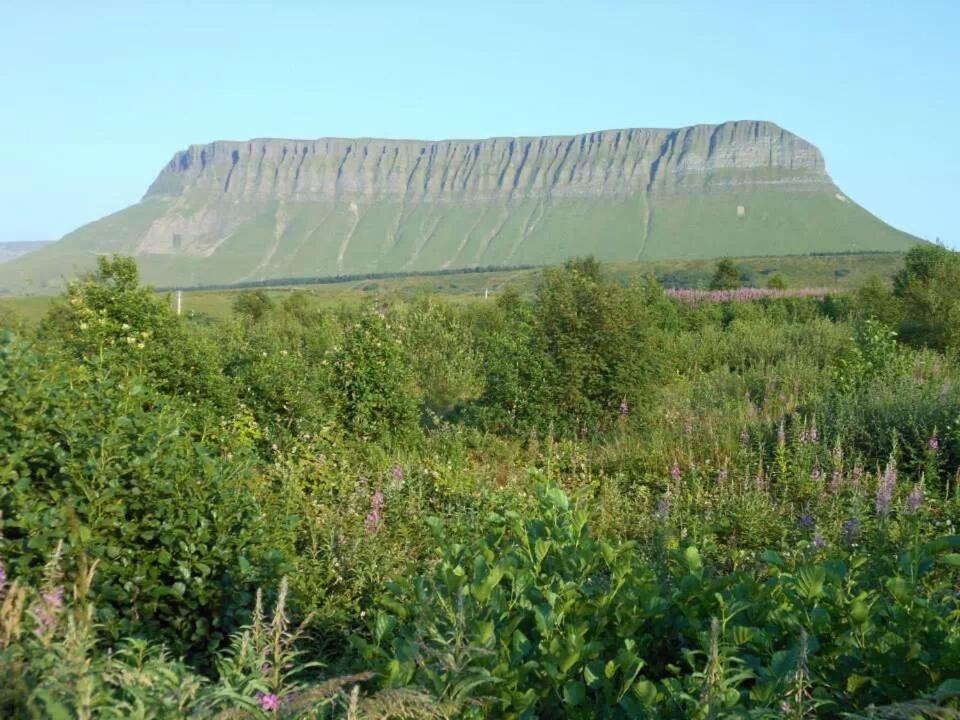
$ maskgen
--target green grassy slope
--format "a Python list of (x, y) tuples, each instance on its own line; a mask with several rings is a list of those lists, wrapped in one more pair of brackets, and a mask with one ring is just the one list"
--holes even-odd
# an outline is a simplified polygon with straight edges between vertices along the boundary
[[(160, 286), (224, 284), (253, 280), (494, 266), (555, 264), (574, 256), (591, 254), (605, 261), (717, 258), (721, 256), (779, 255), (847, 251), (903, 251), (919, 240), (887, 225), (851, 201), (825, 192), (783, 192), (772, 188), (742, 191), (594, 197), (526, 198), (518, 201), (350, 204), (332, 201), (270, 204), (234, 230), (207, 257), (183, 254), (138, 254), (144, 280)], [(56, 243), (0, 266), (0, 288), (14, 294), (53, 291), (62, 278), (92, 266), (98, 252), (134, 253), (149, 225), (168, 211), (168, 200), (150, 199), (80, 229)]]

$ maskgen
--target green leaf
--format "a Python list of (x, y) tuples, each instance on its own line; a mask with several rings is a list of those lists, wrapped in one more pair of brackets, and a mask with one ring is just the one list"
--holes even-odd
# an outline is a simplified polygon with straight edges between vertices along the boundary
[(851, 674), (848, 678), (846, 684), (846, 691), (851, 694), (854, 694), (864, 685), (872, 682), (872, 679), (868, 677), (856, 674)]
[(684, 560), (689, 571), (693, 573), (697, 573), (703, 569), (703, 563), (698, 549), (694, 546), (689, 546), (684, 551)]
[(785, 562), (782, 556), (778, 553), (769, 549), (763, 552), (760, 557), (762, 561), (768, 564), (773, 565), (779, 568), (783, 568), (785, 566)]
[(572, 706), (578, 706), (584, 702), (586, 698), (586, 688), (583, 682), (577, 681), (567, 682), (564, 688), (563, 694), (565, 703)]
[(383, 612), (377, 614), (375, 621), (374, 634), (377, 642), (381, 642), (386, 635), (396, 626), (397, 621), (395, 617), (387, 613), (381, 613)]

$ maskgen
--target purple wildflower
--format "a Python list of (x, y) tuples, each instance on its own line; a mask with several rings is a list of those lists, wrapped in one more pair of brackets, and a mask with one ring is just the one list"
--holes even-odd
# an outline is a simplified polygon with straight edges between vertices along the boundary
[(814, 443), (818, 442), (819, 437), (817, 428), (815, 422), (811, 426), (809, 432), (810, 442)]
[(375, 533), (380, 529), (381, 519), (381, 513), (377, 510), (371, 510), (366, 517), (365, 523), (367, 531), (371, 534)]
[(854, 543), (859, 537), (861, 526), (860, 520), (856, 518), (852, 518), (847, 520), (842, 524), (841, 533), (844, 542), (849, 545)]
[(843, 476), (842, 472), (838, 469), (833, 471), (830, 486), (830, 492), (834, 494), (838, 493), (841, 489), (843, 480)]
[(909, 514), (915, 514), (920, 508), (924, 499), (924, 493), (922, 485), (917, 484), (910, 492), (906, 500), (906, 512)]
[(930, 437), (927, 441), (927, 446), (929, 450), (935, 453), (939, 451), (939, 439), (935, 435)]
[(270, 711), (275, 711), (279, 708), (280, 700), (277, 694), (258, 692), (256, 695), (257, 702), (263, 710)]
[(815, 520), (813, 516), (809, 513), (802, 516), (800, 521), (803, 528), (808, 529), (813, 528), (815, 524)]
[(766, 490), (767, 484), (766, 479), (762, 472), (758, 472), (754, 479), (755, 487), (757, 491), (762, 491)]
[(878, 479), (875, 502), (875, 508), (878, 515), (885, 517), (890, 512), (895, 491), (897, 475), (894, 463), (890, 461), (887, 466), (882, 477)]
[(46, 589), (41, 593), (38, 603), (34, 604), (34, 613), (38, 623), (36, 631), (38, 635), (45, 635), (52, 631), (56, 625), (60, 611), (63, 604), (63, 588), (59, 586)]
[(403, 467), (399, 465), (395, 465), (392, 470), (392, 482), (394, 489), (400, 490), (404, 483), (405, 475)]
[(7, 575), (3, 559), (4, 558), (0, 557), (0, 595), (2, 595), (3, 590), (5, 586), (7, 578)]
[(858, 464), (854, 466), (851, 477), (851, 484), (855, 490), (859, 490), (862, 477), (863, 477), (864, 471), (862, 467)]
[(726, 466), (719, 471), (718, 476), (718, 482), (723, 483), (728, 479), (728, 471)]
[(619, 408), (619, 415), (621, 418), (625, 418), (629, 416), (630, 408), (627, 400), (625, 396), (621, 401)]
[(822, 470), (818, 461), (811, 471), (811, 479), (818, 482), (822, 479)]
[(659, 520), (664, 520), (669, 516), (670, 508), (670, 501), (668, 495), (663, 495), (659, 500), (656, 508), (655, 515)]
[(826, 546), (826, 542), (824, 538), (821, 533), (816, 533), (812, 539), (812, 543), (813, 547), (817, 549), (821, 549)]
[(672, 478), (675, 482), (680, 480), (682, 475), (681, 471), (677, 463), (675, 462), (672, 467), (670, 473)]
[(748, 431), (745, 429), (741, 431), (739, 438), (741, 446), (746, 448), (749, 444), (750, 440), (750, 436)]
[(384, 496), (381, 490), (377, 489), (371, 498), (370, 504), (371, 510), (378, 511), (382, 510), (384, 506), (385, 500)]

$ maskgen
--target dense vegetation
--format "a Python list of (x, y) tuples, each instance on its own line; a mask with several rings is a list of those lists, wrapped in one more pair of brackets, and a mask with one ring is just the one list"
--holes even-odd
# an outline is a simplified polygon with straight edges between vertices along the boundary
[[(654, 280), (627, 284), (610, 280), (592, 259), (544, 271), (533, 299), (509, 292), (487, 302), (451, 304), (432, 298), (366, 307), (320, 308), (302, 291), (279, 301), (260, 289), (238, 294), (230, 322), (175, 317), (167, 300), (140, 286), (132, 260), (101, 258), (97, 272), (71, 285), (38, 327), (26, 328), (8, 314), (0, 322), (0, 502), (0, 716), (15, 718), (352, 717), (595, 718), (955, 717), (960, 711), (960, 373), (960, 258), (940, 247), (913, 249), (891, 286), (871, 282), (854, 295), (689, 303), (668, 297)], [(718, 271), (733, 287), (735, 267)]]

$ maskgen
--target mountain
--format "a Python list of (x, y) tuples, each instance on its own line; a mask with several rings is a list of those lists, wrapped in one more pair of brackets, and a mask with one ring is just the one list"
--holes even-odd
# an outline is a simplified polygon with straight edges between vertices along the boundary
[(0, 263), (7, 262), (15, 258), (38, 249), (50, 243), (42, 241), (0, 241)]
[(139, 203), (70, 233), (58, 242), (0, 267), (0, 289), (43, 291), (58, 286), (62, 276), (91, 266), (97, 254), (120, 253), (136, 255), (146, 281), (162, 286), (220, 284), (267, 279), (528, 264), (551, 264), (576, 255), (592, 254), (602, 260), (660, 259), (906, 249), (919, 240), (883, 223), (840, 192), (827, 173), (822, 155), (815, 146), (770, 122), (743, 121), (674, 129), (624, 129), (565, 136), (433, 141), (354, 139), (220, 141), (176, 152)]

